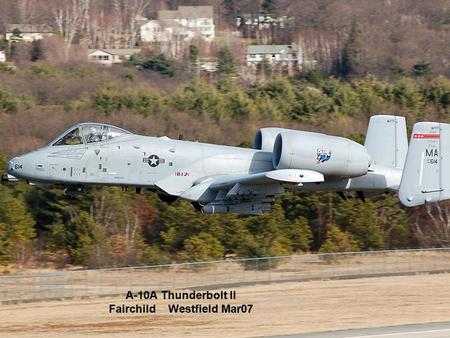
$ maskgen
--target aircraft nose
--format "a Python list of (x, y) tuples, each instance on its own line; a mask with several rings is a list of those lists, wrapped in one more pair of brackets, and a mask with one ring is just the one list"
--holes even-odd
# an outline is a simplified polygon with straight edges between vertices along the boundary
[(17, 166), (19, 165), (18, 161), (19, 163), (18, 157), (16, 157), (14, 158), (8, 162), (7, 169), (8, 174), (13, 175), (14, 175), (14, 169), (16, 169), (16, 165)]

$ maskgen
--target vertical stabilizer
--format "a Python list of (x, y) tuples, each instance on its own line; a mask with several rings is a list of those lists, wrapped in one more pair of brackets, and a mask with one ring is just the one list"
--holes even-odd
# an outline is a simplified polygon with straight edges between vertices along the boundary
[(410, 207), (432, 202), (443, 200), (450, 199), (450, 125), (436, 122), (421, 122), (414, 125), (409, 148), (400, 186), (399, 195), (401, 202), (405, 205)]
[(371, 163), (374, 165), (380, 165), (395, 168), (402, 169), (404, 165), (408, 149), (406, 126), (406, 122), (404, 117), (391, 115), (376, 115), (371, 117), (369, 123), (365, 141), (365, 146), (371, 157)]

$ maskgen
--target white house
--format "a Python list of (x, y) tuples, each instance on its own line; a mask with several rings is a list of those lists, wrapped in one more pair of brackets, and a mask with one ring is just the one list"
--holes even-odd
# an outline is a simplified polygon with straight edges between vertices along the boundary
[(5, 51), (0, 51), (0, 62), (4, 63), (5, 61), (6, 63), (6, 56)]
[(107, 66), (111, 66), (113, 64), (118, 64), (122, 63), (126, 60), (130, 59), (130, 57), (134, 54), (140, 53), (142, 51), (139, 49), (88, 49), (88, 57), (89, 61), (93, 62)]
[(157, 20), (151, 20), (143, 24), (140, 28), (141, 41), (149, 43), (160, 42), (181, 41), (189, 41), (196, 37), (200, 37), (209, 42), (213, 40), (215, 36), (214, 14), (212, 6), (179, 6), (177, 10), (163, 10), (159, 11)]
[(275, 28), (273, 27), (285, 28), (289, 24), (293, 22), (293, 18), (285, 16), (277, 16), (273, 14), (265, 14), (261, 13), (257, 14), (250, 13), (246, 13), (241, 15), (236, 18), (236, 27), (239, 28), (248, 27), (246, 28), (257, 30)]
[(297, 53), (291, 45), (249, 45), (247, 48), (247, 57), (246, 55), (247, 66), (252, 67), (256, 66), (265, 59), (272, 65), (293, 66), (298, 62)]
[(201, 58), (199, 61), (199, 67), (201, 71), (209, 73), (213, 73), (218, 71), (218, 62), (217, 58)]
[(189, 41), (197, 35), (194, 31), (188, 30), (177, 22), (168, 20), (166, 21), (154, 20), (150, 20), (141, 27), (141, 41), (148, 43), (165, 43), (172, 42)]
[(31, 24), (6, 24), (5, 39), (8, 41), (18, 41), (31, 42), (42, 39), (46, 37), (52, 36), (54, 35), (54, 31), (50, 26), (38, 24), (37, 25)]

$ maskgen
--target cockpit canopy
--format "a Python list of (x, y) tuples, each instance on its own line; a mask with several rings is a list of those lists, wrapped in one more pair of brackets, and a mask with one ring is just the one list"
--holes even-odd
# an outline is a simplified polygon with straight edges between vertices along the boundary
[(104, 124), (92, 123), (84, 123), (75, 126), (71, 128), (66, 132), (62, 134), (62, 136), (58, 137), (56, 141), (55, 141), (50, 144), (54, 146), (71, 145), (77, 145), (103, 142), (112, 140), (120, 137), (126, 135), (130, 135), (131, 133), (123, 129), (113, 126)]

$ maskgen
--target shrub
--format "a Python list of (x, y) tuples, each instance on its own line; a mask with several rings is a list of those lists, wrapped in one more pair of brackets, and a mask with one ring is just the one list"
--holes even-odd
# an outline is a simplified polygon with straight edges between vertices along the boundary
[(201, 232), (200, 234), (192, 236), (185, 240), (183, 250), (178, 254), (178, 258), (183, 261), (199, 261), (218, 260), (223, 258), (224, 254), (224, 249), (219, 240), (209, 233)]
[(210, 115), (218, 121), (224, 114), (224, 101), (217, 89), (204, 81), (200, 80), (194, 80), (187, 85), (182, 89), (176, 92), (172, 99), (172, 103), (176, 109), (183, 111), (192, 111), (204, 114)]
[(120, 110), (122, 103), (121, 97), (119, 92), (116, 88), (110, 87), (105, 87), (98, 90), (93, 99), (95, 107), (104, 115), (108, 115), (115, 111)]
[(440, 76), (431, 81), (431, 82), (427, 92), (427, 98), (432, 102), (438, 107), (441, 108), (446, 109), (450, 107), (450, 81), (447, 77)]
[(322, 112), (329, 111), (331, 102), (330, 99), (319, 90), (315, 88), (308, 87), (304, 89), (297, 92), (297, 102), (292, 112), (290, 117), (293, 119), (299, 119), (310, 116), (316, 113)]
[(148, 56), (141, 54), (135, 54), (129, 59), (128, 63), (135, 66), (139, 69), (146, 69), (158, 72), (163, 75), (169, 77), (173, 77), (175, 74), (175, 65), (174, 61), (163, 54), (155, 55), (148, 55)]
[(160, 111), (163, 105), (162, 100), (159, 95), (154, 93), (149, 90), (137, 89), (133, 89), (125, 92), (121, 97), (121, 104), (122, 106), (140, 114), (146, 115)]
[(328, 230), (324, 242), (320, 248), (320, 252), (324, 253), (345, 252), (359, 251), (358, 243), (354, 240), (351, 234), (340, 230), (338, 226), (332, 225)]
[(44, 63), (39, 62), (34, 64), (30, 67), (30, 68), (33, 74), (46, 77), (57, 77), (58, 75), (58, 70)]
[(9, 91), (0, 87), (0, 113), (4, 112), (8, 113), (12, 113), (17, 111), (18, 105), (18, 101), (14, 98), (12, 96)]
[(395, 101), (413, 113), (417, 113), (422, 111), (425, 105), (425, 99), (423, 91), (416, 81), (411, 79), (405, 78), (398, 81), (394, 84), (392, 90)]

